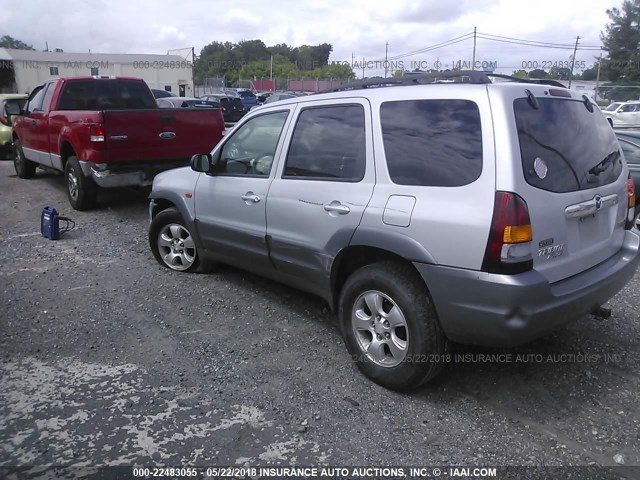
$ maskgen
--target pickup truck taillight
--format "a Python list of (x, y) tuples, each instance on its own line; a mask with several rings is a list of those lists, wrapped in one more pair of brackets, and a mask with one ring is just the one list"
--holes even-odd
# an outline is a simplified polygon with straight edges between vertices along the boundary
[(102, 125), (92, 125), (90, 129), (90, 141), (93, 142), (104, 142), (105, 140), (105, 134), (104, 129)]

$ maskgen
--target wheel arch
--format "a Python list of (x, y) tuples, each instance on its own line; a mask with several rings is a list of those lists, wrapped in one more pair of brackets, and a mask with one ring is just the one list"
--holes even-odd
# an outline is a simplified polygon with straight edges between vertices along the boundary
[(63, 171), (69, 158), (73, 156), (77, 156), (75, 151), (73, 147), (69, 141), (65, 140), (61, 142), (59, 151), (60, 151), (61, 164)]
[(181, 216), (193, 237), (197, 247), (202, 249), (203, 245), (200, 239), (194, 215), (194, 206), (193, 197), (188, 200), (176, 192), (168, 190), (166, 191), (152, 191), (149, 197), (151, 203), (149, 208), (150, 222), (156, 217), (158, 213), (170, 208), (175, 208)]
[(330, 305), (333, 311), (337, 311), (341, 290), (349, 276), (357, 270), (367, 265), (387, 261), (392, 261), (395, 263), (405, 265), (416, 273), (420, 278), (420, 274), (413, 264), (412, 261), (398, 251), (393, 251), (380, 246), (364, 245), (350, 245), (339, 252), (332, 265), (330, 282), (331, 286), (332, 297)]

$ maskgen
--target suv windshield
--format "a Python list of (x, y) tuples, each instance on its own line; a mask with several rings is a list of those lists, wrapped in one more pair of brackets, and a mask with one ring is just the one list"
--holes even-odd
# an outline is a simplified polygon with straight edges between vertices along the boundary
[(524, 175), (527, 182), (535, 187), (554, 192), (565, 192), (590, 189), (615, 182), (622, 170), (622, 162), (617, 140), (608, 122), (596, 109), (590, 112), (582, 101), (546, 98), (537, 98), (538, 108), (532, 107), (527, 98), (520, 98), (513, 101)]

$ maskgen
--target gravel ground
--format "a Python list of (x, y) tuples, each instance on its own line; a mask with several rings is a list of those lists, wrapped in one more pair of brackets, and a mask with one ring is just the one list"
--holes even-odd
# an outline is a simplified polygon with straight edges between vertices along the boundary
[[(11, 162), (0, 162), (0, 448), (0, 467), (55, 465), (366, 465), (601, 466), (602, 478), (638, 478), (640, 471), (619, 466), (640, 466), (640, 374), (639, 275), (610, 304), (614, 313), (608, 322), (586, 318), (545, 338), (514, 350), (455, 346), (456, 360), (440, 377), (420, 391), (409, 394), (393, 393), (370, 382), (357, 371), (344, 346), (333, 316), (321, 300), (227, 266), (210, 275), (176, 273), (157, 265), (147, 244), (147, 193), (136, 189), (102, 192), (97, 210), (76, 213), (67, 203), (62, 176), (42, 171), (32, 180), (17, 179)], [(49, 204), (76, 221), (78, 227), (54, 242), (39, 234), (40, 211)], [(501, 354), (504, 361), (486, 361), (488, 356)], [(38, 476), (37, 468), (27, 475)]]

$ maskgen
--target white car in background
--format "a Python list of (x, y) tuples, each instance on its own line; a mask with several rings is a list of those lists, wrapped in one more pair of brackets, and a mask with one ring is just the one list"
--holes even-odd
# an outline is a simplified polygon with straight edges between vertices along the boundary
[(601, 110), (605, 116), (609, 121), (611, 125), (616, 127), (621, 126), (625, 126), (640, 125), (640, 101), (630, 101), (626, 102), (615, 102)]

